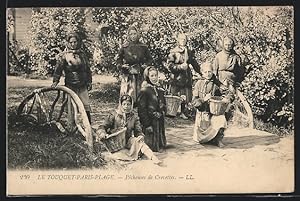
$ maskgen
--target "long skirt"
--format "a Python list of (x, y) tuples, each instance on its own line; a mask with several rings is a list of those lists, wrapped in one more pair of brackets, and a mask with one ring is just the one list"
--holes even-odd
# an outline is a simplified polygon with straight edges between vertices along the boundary
[(77, 87), (66, 86), (75, 92), (78, 96), (82, 102), (86, 111), (91, 111), (90, 102), (88, 93), (87, 86), (78, 87), (76, 88)]
[(130, 137), (127, 143), (126, 148), (130, 150), (129, 151), (128, 156), (132, 158), (133, 160), (137, 160), (139, 157), (140, 151), (144, 143), (144, 138), (143, 136), (139, 136), (137, 137)]
[(145, 145), (144, 138), (143, 136), (139, 136), (137, 137), (130, 137), (127, 143), (123, 149), (117, 152), (110, 154), (111, 157), (118, 160), (127, 161), (134, 161), (138, 159), (142, 154), (141, 152), (141, 148)]
[(149, 146), (152, 151), (157, 152), (161, 150), (159, 149), (163, 149), (165, 148), (167, 143), (166, 140), (164, 122), (164, 118), (163, 116), (159, 119), (152, 120), (153, 133), (151, 133), (147, 132), (144, 128), (145, 139), (145, 143)]
[(201, 112), (197, 110), (194, 128), (193, 135), (193, 140), (200, 143), (205, 143), (210, 141), (215, 138), (221, 128), (226, 128), (227, 126), (227, 122), (225, 118), (225, 115), (221, 115), (217, 116), (211, 114), (207, 112)]
[(191, 102), (192, 98), (192, 87), (185, 86), (185, 87), (178, 86), (174, 85), (171, 85), (170, 88), (170, 93), (175, 96), (180, 96), (185, 95), (186, 97), (186, 102), (189, 103)]
[(134, 103), (136, 102), (138, 94), (139, 94), (141, 87), (141, 85), (142, 81), (143, 81), (141, 76), (137, 74), (125, 74), (121, 75), (121, 82), (120, 93), (120, 97), (123, 95), (130, 95), (133, 99)]

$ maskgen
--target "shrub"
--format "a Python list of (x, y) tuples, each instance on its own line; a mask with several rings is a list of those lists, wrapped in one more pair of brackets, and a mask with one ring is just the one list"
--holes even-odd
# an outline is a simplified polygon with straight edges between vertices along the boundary
[(29, 60), (30, 56), (29, 55), (29, 50), (26, 46), (15, 40), (11, 41), (9, 41), (8, 47), (9, 45), (8, 53), (8, 57), (9, 65), (8, 74), (14, 75), (15, 74), (21, 74), (23, 73), (28, 74), (30, 73)]

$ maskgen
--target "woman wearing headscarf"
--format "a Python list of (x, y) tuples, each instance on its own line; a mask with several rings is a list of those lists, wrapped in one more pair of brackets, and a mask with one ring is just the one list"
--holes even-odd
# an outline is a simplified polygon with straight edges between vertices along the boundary
[(140, 34), (137, 28), (131, 25), (128, 30), (127, 36), (128, 36), (127, 42), (124, 43), (120, 49), (117, 56), (117, 65), (121, 72), (121, 84), (120, 95), (127, 94), (133, 97), (134, 103), (136, 102), (139, 91), (140, 93), (141, 84), (143, 80), (143, 73), (145, 68), (152, 63), (152, 58), (149, 50), (147, 46), (139, 41), (140, 37)]
[(148, 144), (151, 149), (156, 152), (161, 150), (165, 148), (166, 144), (165, 128), (164, 123), (164, 118), (166, 110), (166, 101), (164, 95), (165, 91), (159, 86), (158, 77), (158, 70), (151, 66), (145, 69), (144, 74), (144, 80), (141, 91), (138, 98), (138, 112), (141, 122), (145, 136), (145, 143)]
[(98, 135), (96, 137), (96, 141), (107, 138), (111, 134), (126, 127), (125, 141), (127, 145), (123, 148), (129, 149), (128, 155), (129, 159), (133, 160), (137, 160), (140, 156), (145, 155), (148, 159), (152, 160), (156, 165), (162, 162), (154, 155), (152, 151), (147, 145), (144, 141), (144, 136), (139, 118), (137, 114), (133, 112), (133, 100), (131, 96), (127, 95), (123, 95), (120, 99), (118, 108), (111, 114), (107, 117), (104, 123), (103, 128), (97, 131)]
[(187, 46), (187, 35), (183, 34), (178, 34), (177, 41), (177, 45), (175, 48), (171, 49), (167, 59), (167, 68), (171, 74), (170, 82), (171, 80), (170, 87), (170, 93), (175, 96), (185, 96), (185, 100), (181, 103), (181, 113), (180, 117), (184, 119), (188, 119), (187, 118), (184, 113), (186, 105), (191, 102), (192, 98), (192, 72), (190, 66), (194, 69), (195, 72), (200, 73), (200, 67), (195, 59), (194, 54)]
[(223, 38), (222, 44), (223, 48), (222, 51), (217, 54), (214, 61), (213, 65), (213, 69), (214, 73), (219, 80), (225, 85), (227, 86), (232, 85), (235, 89), (237, 83), (241, 81), (242, 81), (245, 71), (244, 66), (243, 68), (241, 58), (234, 50), (235, 43), (233, 38), (227, 36)]
[(88, 61), (88, 59), (85, 54), (81, 49), (82, 41), (80, 37), (77, 33), (70, 33), (67, 37), (67, 46), (65, 51), (58, 56), (56, 67), (54, 71), (53, 78), (53, 82), (52, 87), (56, 87), (58, 84), (63, 71), (64, 71), (65, 75), (65, 86), (72, 90), (78, 95), (82, 102), (86, 111), (88, 118), (91, 124), (91, 116), (90, 114), (91, 110), (89, 100), (88, 91), (92, 89), (92, 75)]

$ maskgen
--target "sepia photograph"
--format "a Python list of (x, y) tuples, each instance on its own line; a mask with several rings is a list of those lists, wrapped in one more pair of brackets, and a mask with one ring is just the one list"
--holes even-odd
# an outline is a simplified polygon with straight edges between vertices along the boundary
[(6, 110), (7, 114), (6, 133), (6, 196), (83, 195), (110, 195), (114, 196), (150, 194), (159, 195), (279, 194), (293, 193), (295, 188), (294, 97), (294, 6), (178, 6), (158, 7), (9, 7), (6, 11)]

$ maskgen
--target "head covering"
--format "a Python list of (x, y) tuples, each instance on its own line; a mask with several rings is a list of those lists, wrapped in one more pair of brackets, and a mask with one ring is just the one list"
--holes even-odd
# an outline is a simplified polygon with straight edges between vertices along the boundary
[(69, 44), (71, 38), (76, 38), (76, 39), (78, 43), (77, 48), (78, 50), (81, 46), (82, 42), (81, 38), (78, 33), (72, 32), (68, 34), (67, 37), (67, 43), (68, 49), (70, 49)]
[(180, 39), (185, 39), (185, 40), (187, 44), (187, 35), (184, 33), (180, 33), (176, 36), (178, 37), (176, 39), (178, 44), (179, 40)]
[(235, 45), (235, 39), (233, 37), (229, 36), (225, 36), (222, 41), (222, 45), (224, 45), (224, 41), (227, 40), (231, 41), (232, 43), (232, 47), (236, 46)]
[(155, 85), (154, 84), (153, 82), (152, 84), (149, 78), (149, 72), (152, 71), (156, 71), (158, 74), (158, 70), (153, 66), (148, 66), (144, 71), (143, 75), (146, 82), (151, 85)]
[(132, 103), (133, 101), (131, 96), (129, 95), (122, 95), (120, 99), (120, 101), (121, 105), (124, 101), (128, 101)]
[(133, 30), (137, 32), (137, 36), (138, 40), (140, 39), (141, 35), (137, 27), (132, 25), (132, 26), (129, 27), (127, 31), (127, 37), (128, 41), (130, 41), (129, 36), (129, 32)]
[(187, 41), (187, 35), (183, 33), (179, 33), (177, 37), (177, 41), (179, 38), (185, 38)]
[(124, 116), (125, 115), (126, 115), (124, 110), (122, 106), (122, 103), (125, 101), (129, 101), (131, 104), (131, 109), (129, 113), (132, 112), (133, 108), (133, 100), (131, 96), (126, 94), (124, 95), (122, 95), (119, 100), (119, 105), (116, 111), (117, 113)]

